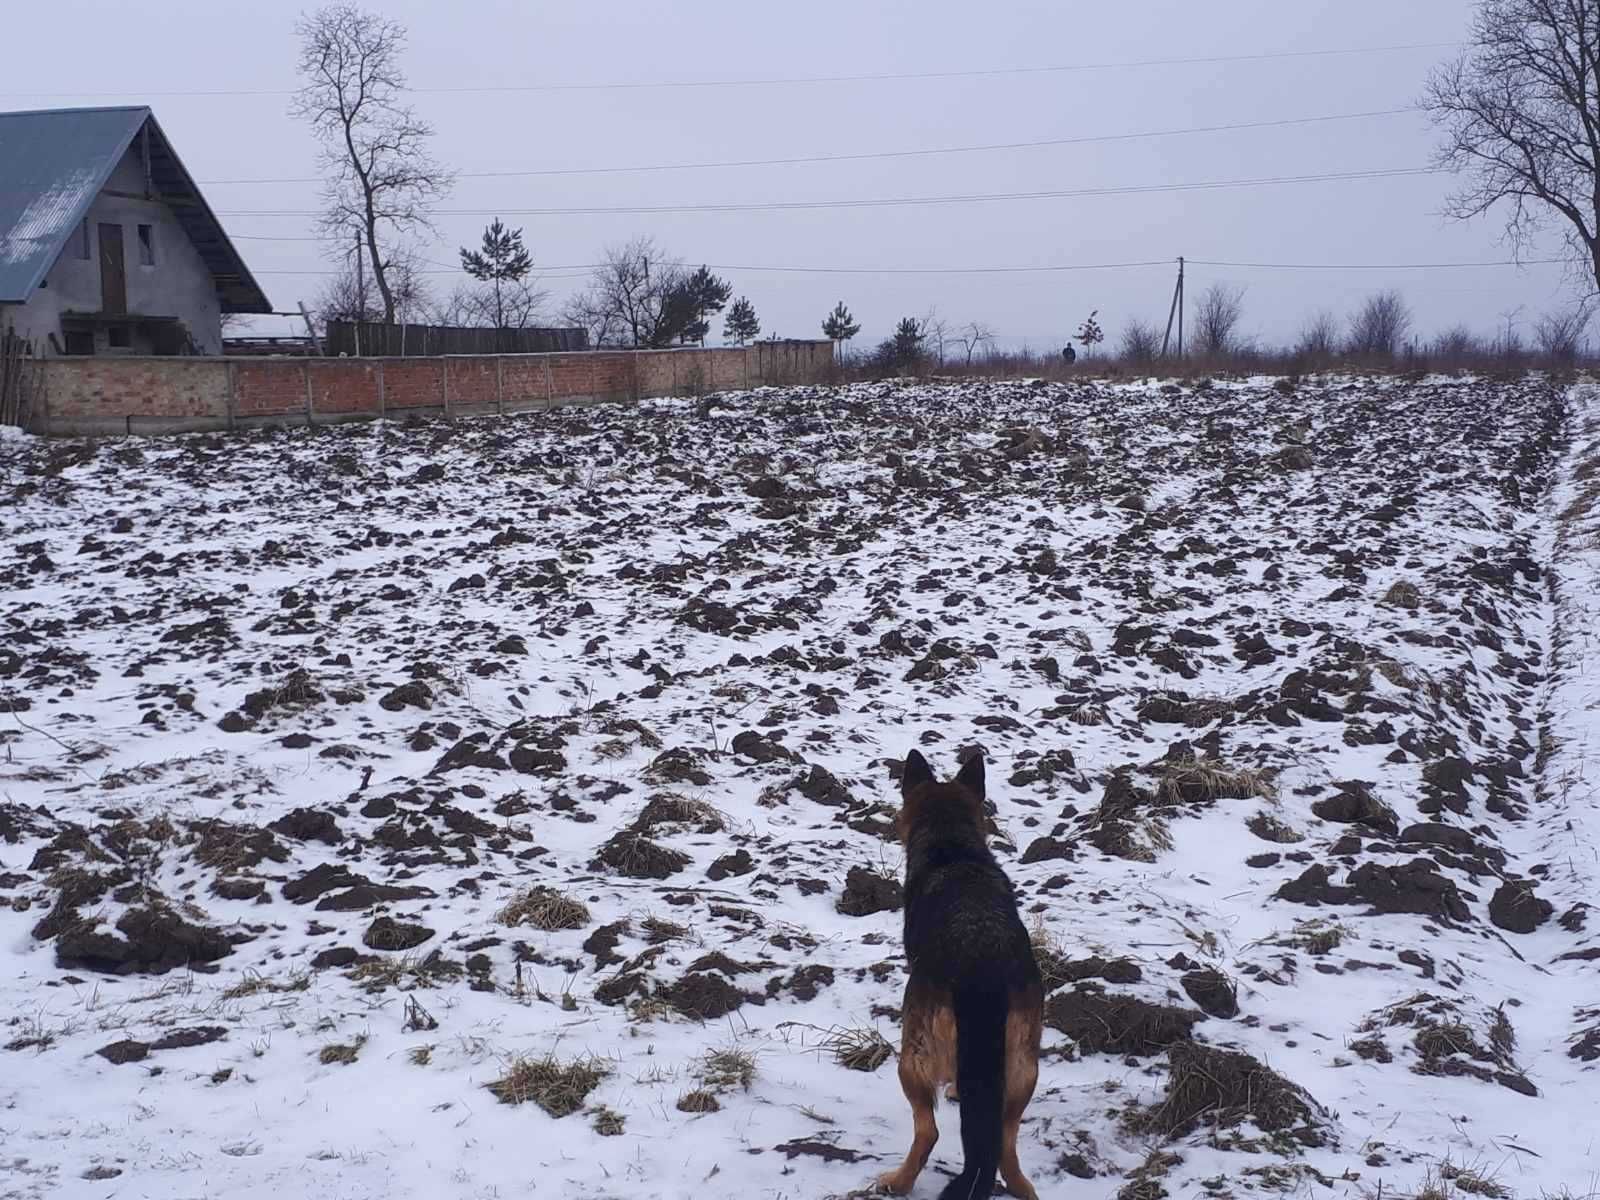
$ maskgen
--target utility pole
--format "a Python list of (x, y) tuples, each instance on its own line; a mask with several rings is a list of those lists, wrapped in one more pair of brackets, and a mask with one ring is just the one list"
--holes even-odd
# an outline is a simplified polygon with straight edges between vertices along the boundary
[(1183, 332), (1184, 256), (1178, 256), (1178, 272), (1168, 322), (1164, 336), (1161, 354), (1164, 359), (1167, 355), (1175, 317), (1177, 328), (1177, 353), (1180, 360), (1183, 355), (1184, 336)]
[(365, 276), (362, 257), (362, 238), (358, 231), (355, 244), (354, 267), (356, 272), (357, 288), (357, 312), (352, 325), (355, 356), (361, 357), (361, 335), (360, 326), (365, 317)]

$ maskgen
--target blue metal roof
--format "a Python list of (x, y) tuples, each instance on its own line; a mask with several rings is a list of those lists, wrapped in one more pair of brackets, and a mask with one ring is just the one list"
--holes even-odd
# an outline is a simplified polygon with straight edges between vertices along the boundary
[(70, 234), (86, 216), (93, 201), (135, 139), (144, 134), (152, 189), (169, 205), (213, 275), (224, 312), (270, 312), (271, 307), (161, 131), (148, 106), (0, 113), (0, 303), (25, 303), (54, 264)]

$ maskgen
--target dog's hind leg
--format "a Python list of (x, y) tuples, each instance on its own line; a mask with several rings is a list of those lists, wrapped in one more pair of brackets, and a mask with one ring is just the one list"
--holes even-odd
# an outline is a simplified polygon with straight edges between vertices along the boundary
[(902, 1055), (899, 1074), (903, 1090), (912, 1108), (914, 1123), (913, 1142), (902, 1165), (896, 1170), (880, 1176), (878, 1183), (883, 1190), (896, 1195), (904, 1195), (910, 1192), (924, 1167), (938, 1139), (935, 1115), (936, 1089), (920, 1068), (915, 1055)]
[(1021, 1120), (1037, 1084), (1039, 1025), (1037, 1013), (1012, 1013), (1008, 1021), (1007, 1041), (1006, 1088), (999, 1173), (1008, 1192), (1021, 1200), (1038, 1200), (1037, 1193), (1022, 1172), (1017, 1154), (1017, 1140)]

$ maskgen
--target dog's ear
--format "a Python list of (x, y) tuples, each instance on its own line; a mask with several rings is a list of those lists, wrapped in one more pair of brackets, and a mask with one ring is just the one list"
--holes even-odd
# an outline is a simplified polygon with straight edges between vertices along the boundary
[(971, 756), (961, 768), (956, 777), (956, 782), (966, 787), (981, 799), (985, 797), (984, 757), (979, 753)]
[(933, 783), (934, 779), (930, 766), (918, 750), (913, 749), (907, 754), (902, 775), (902, 793), (907, 794), (916, 788)]

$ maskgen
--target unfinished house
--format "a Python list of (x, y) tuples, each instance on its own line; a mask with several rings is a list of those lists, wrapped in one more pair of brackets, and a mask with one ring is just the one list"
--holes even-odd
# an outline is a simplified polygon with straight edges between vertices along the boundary
[(224, 313), (270, 313), (270, 305), (147, 107), (119, 107), (0, 113), (0, 335), (9, 332), (30, 342), (37, 356), (221, 354), (221, 324)]

